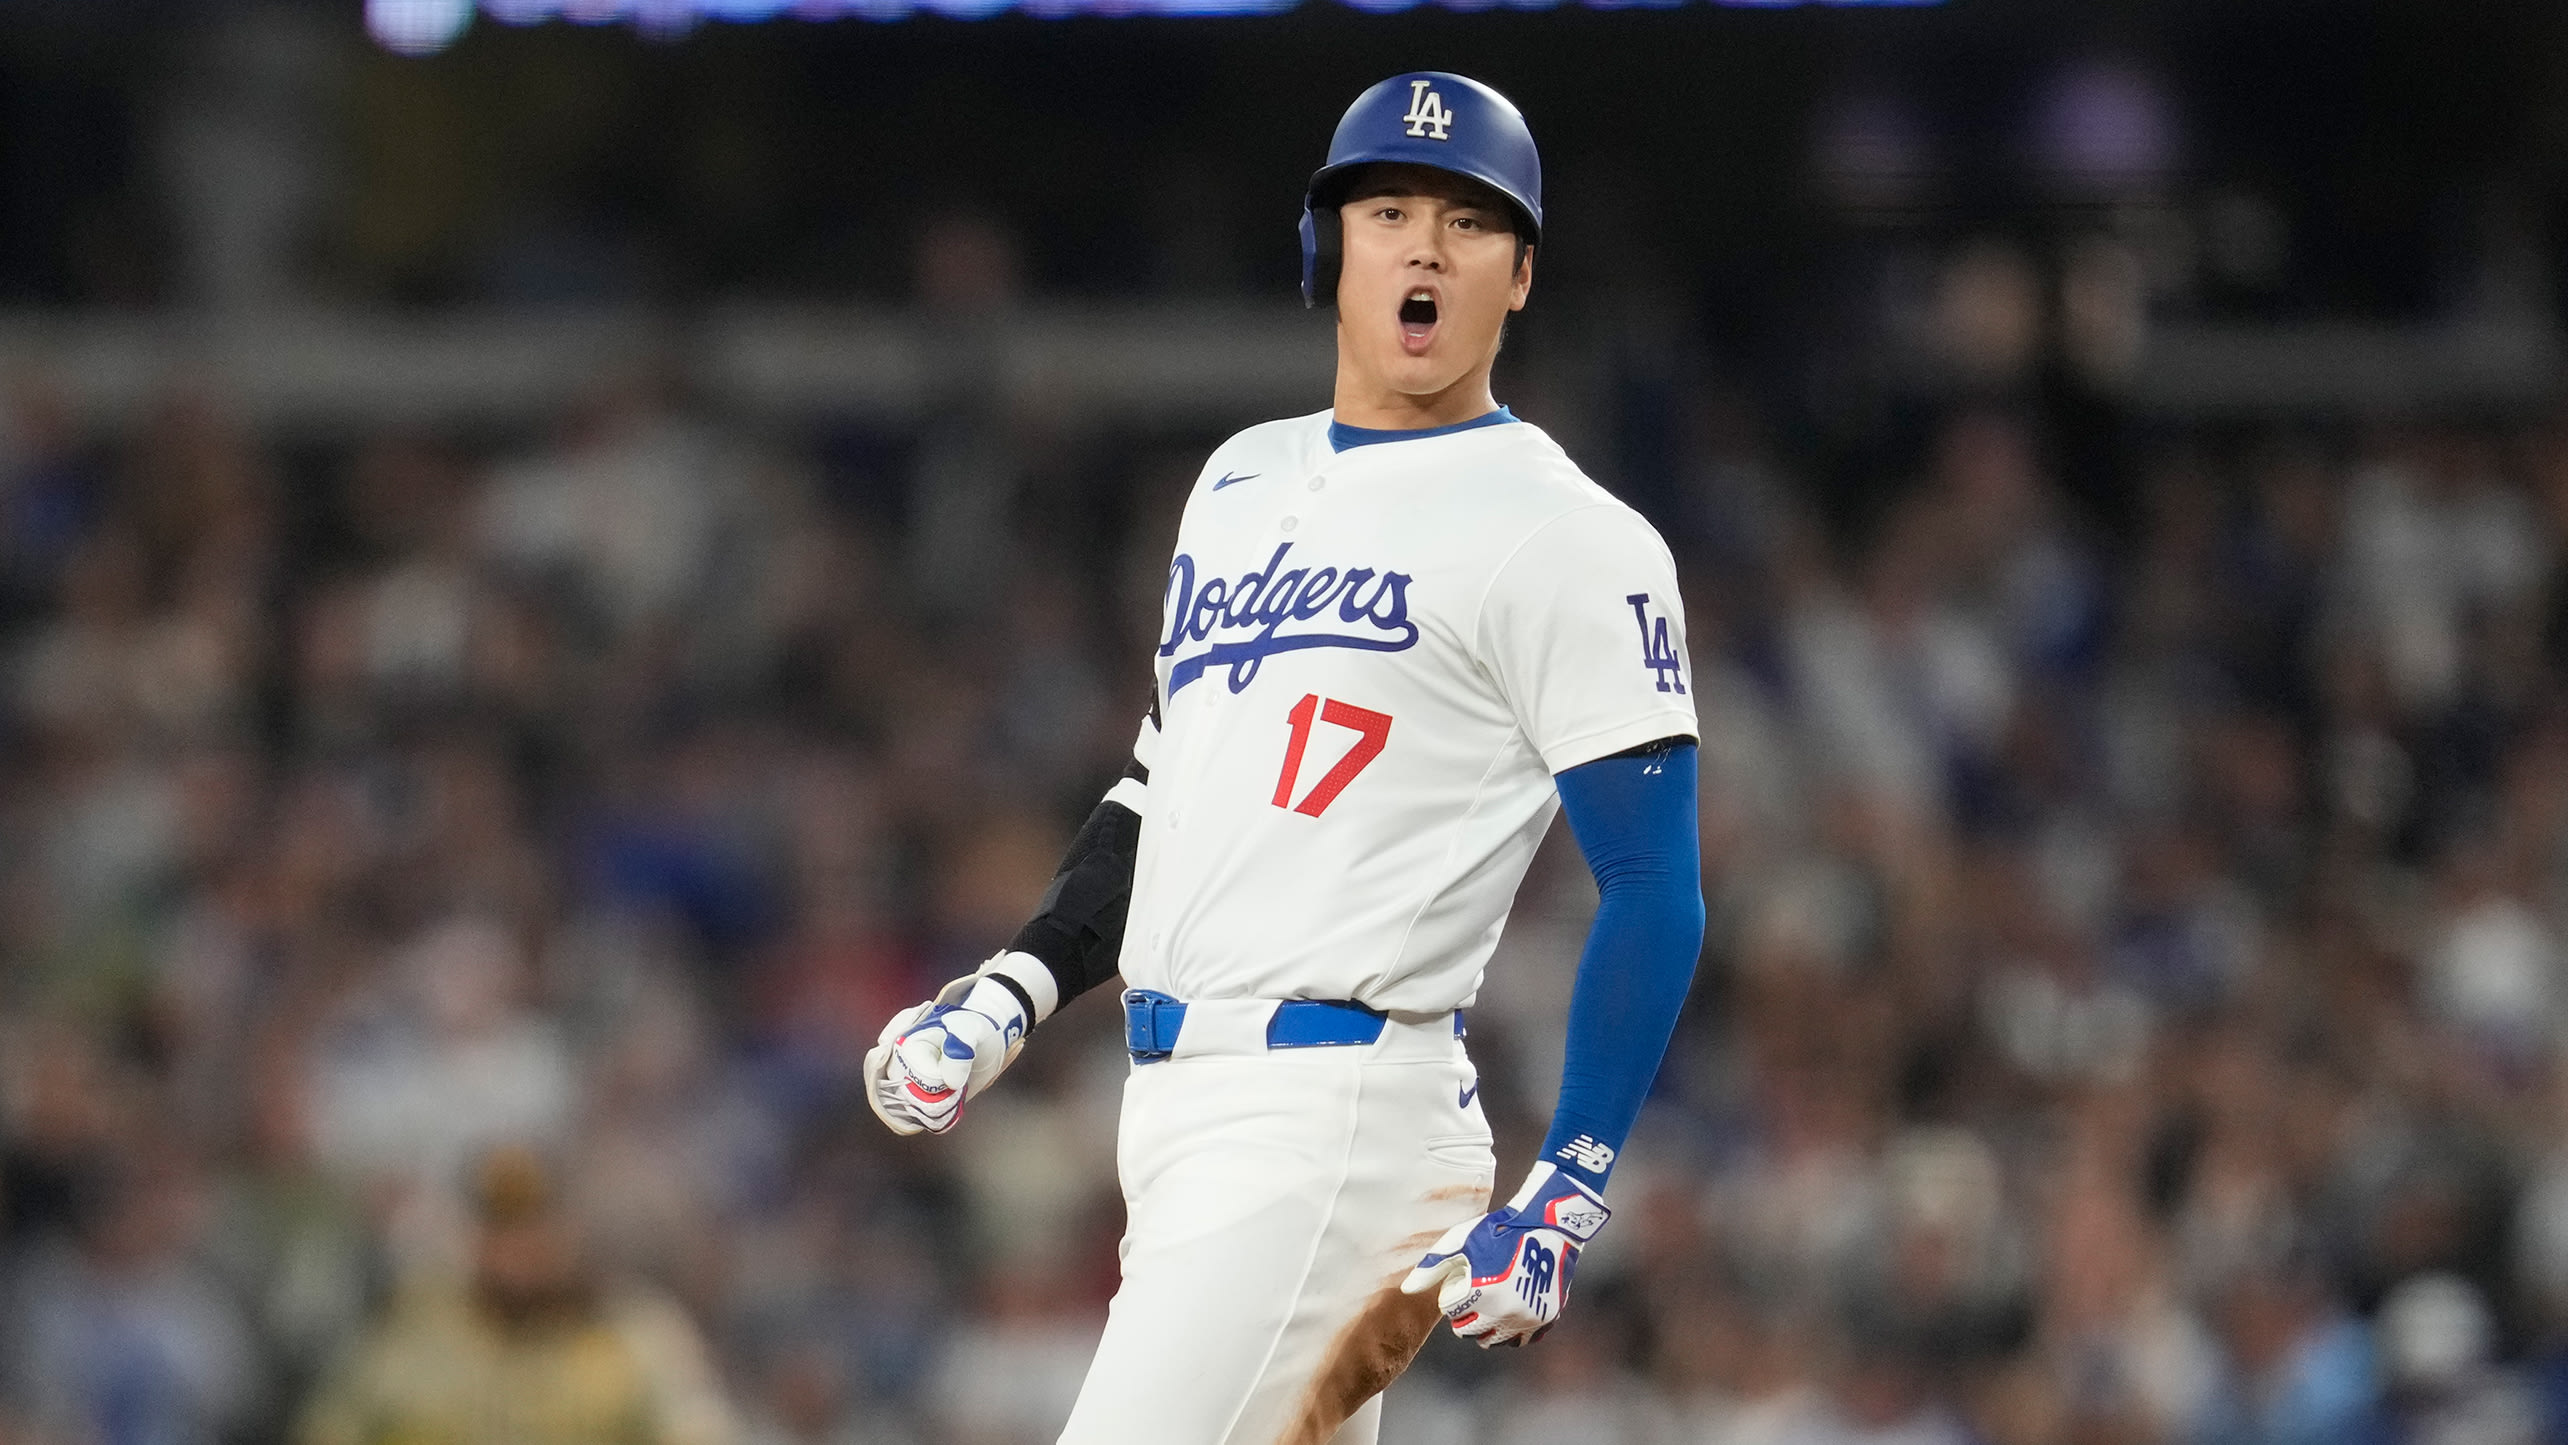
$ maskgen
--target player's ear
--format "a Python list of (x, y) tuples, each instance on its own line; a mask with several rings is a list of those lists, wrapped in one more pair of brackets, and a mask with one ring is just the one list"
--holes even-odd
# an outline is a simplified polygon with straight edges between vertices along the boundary
[(1509, 311), (1523, 310), (1529, 295), (1533, 274), (1534, 247), (1519, 240), (1516, 270), (1511, 286)]

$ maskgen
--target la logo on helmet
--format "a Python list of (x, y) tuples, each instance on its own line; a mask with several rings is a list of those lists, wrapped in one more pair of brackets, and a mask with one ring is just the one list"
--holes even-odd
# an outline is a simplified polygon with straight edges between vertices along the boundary
[(1407, 124), (1405, 134), (1411, 137), (1432, 138), (1441, 141), (1449, 141), (1448, 127), (1452, 124), (1454, 117), (1444, 104), (1439, 94), (1429, 88), (1434, 82), (1424, 79), (1411, 80), (1413, 95), (1411, 108), (1402, 118)]

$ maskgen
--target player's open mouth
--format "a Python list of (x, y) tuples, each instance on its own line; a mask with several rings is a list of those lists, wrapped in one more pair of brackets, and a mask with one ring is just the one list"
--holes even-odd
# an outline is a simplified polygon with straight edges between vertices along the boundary
[(1413, 355), (1422, 354), (1430, 344), (1438, 322), (1439, 308), (1436, 296), (1428, 288), (1417, 288), (1409, 292), (1398, 311), (1404, 350)]

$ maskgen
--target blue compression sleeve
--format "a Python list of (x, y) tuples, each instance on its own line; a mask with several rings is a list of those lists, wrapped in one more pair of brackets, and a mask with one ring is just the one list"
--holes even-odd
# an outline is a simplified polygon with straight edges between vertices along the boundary
[(1567, 770), (1555, 779), (1571, 828), (1600, 886), (1600, 903), (1579, 963), (1569, 1010), (1562, 1086), (1541, 1157), (1600, 1191), (1647, 1094), (1691, 985), (1704, 931), (1697, 810), (1697, 748), (1688, 740), (1657, 752), (1609, 757)]

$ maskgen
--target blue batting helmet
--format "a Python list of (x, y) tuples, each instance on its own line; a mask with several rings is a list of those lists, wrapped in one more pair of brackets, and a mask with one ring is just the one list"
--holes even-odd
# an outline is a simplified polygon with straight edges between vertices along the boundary
[(1518, 108), (1492, 88), (1463, 76), (1442, 72), (1415, 72), (1387, 79), (1361, 94), (1337, 125), (1325, 165), (1312, 175), (1300, 224), (1303, 252), (1303, 296), (1307, 307), (1335, 297), (1338, 259), (1337, 207), (1356, 167), (1372, 163), (1411, 163), (1449, 171), (1488, 184), (1515, 209), (1519, 235), (1529, 244), (1539, 244), (1542, 217), (1540, 161), (1533, 138)]

